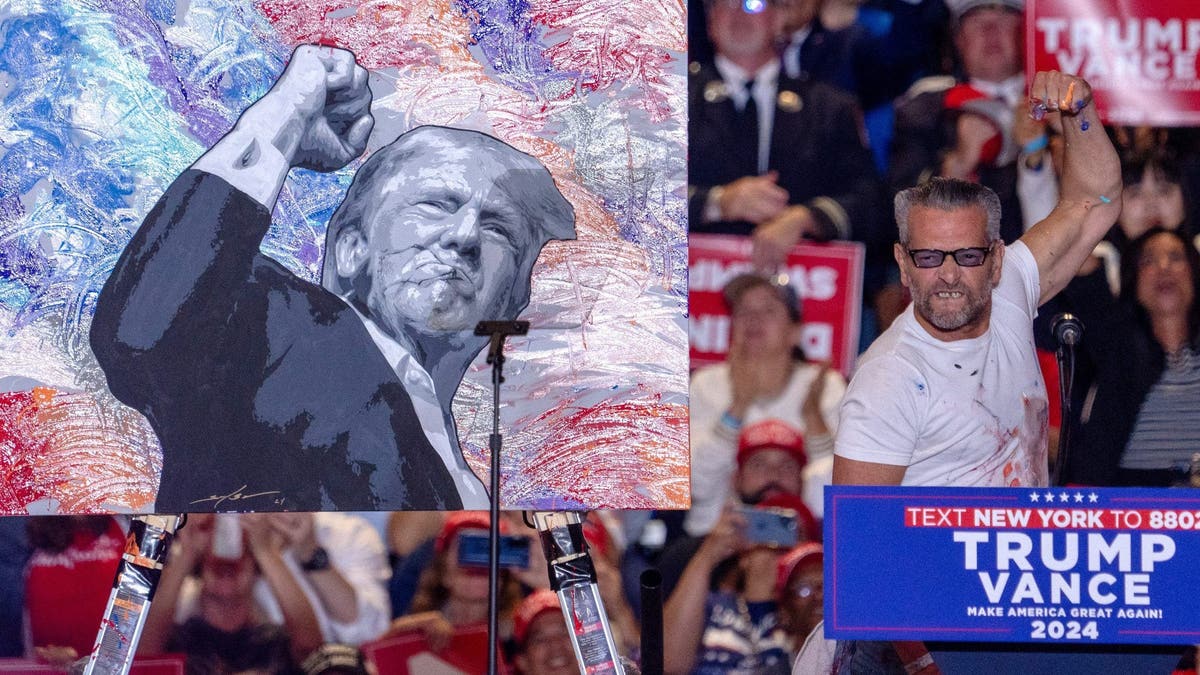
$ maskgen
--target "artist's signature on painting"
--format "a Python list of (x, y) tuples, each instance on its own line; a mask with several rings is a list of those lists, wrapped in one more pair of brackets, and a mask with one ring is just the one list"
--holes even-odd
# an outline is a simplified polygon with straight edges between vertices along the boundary
[[(274, 495), (280, 495), (282, 491), (266, 491), (250, 493), (245, 492), (249, 485), (244, 485), (227, 494), (221, 495), (215, 495), (205, 498), (194, 500), (190, 504), (210, 503), (214, 508), (226, 502), (238, 502), (262, 497), (266, 497)], [(272, 501), (276, 505), (282, 505), (283, 501), (283, 497), (277, 497)]]

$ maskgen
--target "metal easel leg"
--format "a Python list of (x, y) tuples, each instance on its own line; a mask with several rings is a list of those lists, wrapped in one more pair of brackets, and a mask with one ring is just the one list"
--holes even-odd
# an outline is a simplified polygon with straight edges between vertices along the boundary
[(71, 671), (88, 675), (123, 675), (129, 672), (150, 603), (163, 569), (174, 533), (185, 518), (181, 516), (134, 516), (126, 541), (126, 545), (96, 641), (86, 663), (81, 659)]
[(621, 675), (625, 672), (601, 598), (595, 570), (584, 538), (581, 518), (577, 512), (534, 512), (533, 517), (548, 564), (551, 587), (557, 594), (581, 673), (609, 673)]

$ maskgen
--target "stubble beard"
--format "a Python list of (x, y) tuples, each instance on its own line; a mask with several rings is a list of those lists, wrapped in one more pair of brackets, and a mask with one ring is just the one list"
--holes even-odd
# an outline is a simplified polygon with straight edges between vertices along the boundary
[[(917, 299), (916, 308), (924, 319), (940, 330), (949, 332), (958, 330), (979, 321), (987, 311), (989, 306), (987, 297), (978, 296), (967, 289), (958, 288), (932, 291), (922, 295)], [(962, 292), (966, 301), (963, 307), (957, 310), (935, 310), (934, 303), (937, 292), (954, 291)]]
[(380, 293), (369, 303), (372, 315), (383, 322), (392, 333), (404, 332), (413, 334), (438, 335), (473, 330), (474, 326), (469, 320), (475, 297), (473, 290), (464, 288), (462, 282), (448, 282), (438, 280), (422, 284), (401, 283)]

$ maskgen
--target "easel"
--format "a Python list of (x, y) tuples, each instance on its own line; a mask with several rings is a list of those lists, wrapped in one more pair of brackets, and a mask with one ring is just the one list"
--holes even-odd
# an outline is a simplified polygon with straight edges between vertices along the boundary
[(146, 515), (133, 518), (126, 540), (126, 544), (97, 638), (90, 655), (76, 664), (85, 675), (123, 675), (129, 672), (151, 600), (165, 564), (174, 534), (185, 518), (181, 516)]

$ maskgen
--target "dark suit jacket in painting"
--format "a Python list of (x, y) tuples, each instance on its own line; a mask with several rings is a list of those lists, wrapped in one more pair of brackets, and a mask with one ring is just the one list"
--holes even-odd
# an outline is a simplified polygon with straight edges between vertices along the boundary
[(296, 276), (258, 251), (271, 219), (267, 209), (215, 176), (191, 170), (181, 175), (157, 203), (127, 247), (99, 297), (90, 341), (115, 397), (143, 413), (158, 434), (164, 455), (156, 511), (163, 513), (218, 510), (377, 510), (462, 508), (459, 495), (445, 464), (425, 437), (409, 396), (352, 308), (329, 291)]
[[(891, 236), (879, 226), (882, 203), (882, 184), (875, 171), (870, 152), (864, 145), (859, 111), (852, 97), (824, 84), (790, 79), (781, 74), (778, 86), (769, 157), (769, 169), (779, 172), (778, 184), (789, 192), (789, 203), (808, 205), (830, 238), (856, 239), (867, 244), (868, 250), (890, 246)], [(715, 66), (696, 66), (689, 78), (689, 231), (749, 234), (754, 226), (747, 222), (703, 223), (701, 217), (709, 190), (742, 177), (758, 175), (756, 149), (745, 147), (735, 128), (737, 113), (732, 99), (723, 93), (723, 83)]]

